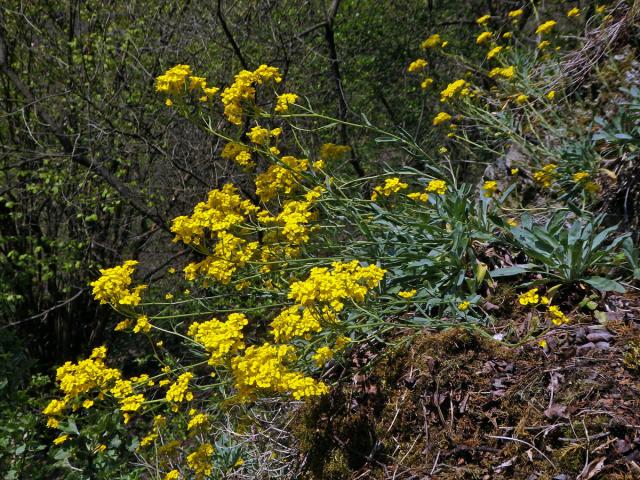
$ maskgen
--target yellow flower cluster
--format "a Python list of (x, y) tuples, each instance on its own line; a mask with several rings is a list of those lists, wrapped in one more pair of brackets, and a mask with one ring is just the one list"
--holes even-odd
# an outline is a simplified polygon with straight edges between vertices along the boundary
[(250, 214), (257, 212), (258, 208), (248, 200), (244, 200), (239, 196), (235, 187), (231, 184), (226, 184), (221, 190), (215, 189), (210, 192), (206, 202), (201, 202), (196, 205), (191, 216), (180, 216), (175, 218), (172, 223), (171, 230), (176, 236), (173, 241), (176, 242), (180, 241), (186, 244), (200, 245), (205, 237), (205, 230), (212, 232), (225, 231), (244, 222)]
[(321, 146), (320, 153), (320, 158), (326, 161), (338, 160), (342, 158), (351, 151), (351, 147), (346, 145), (341, 145), (330, 143), (326, 143)]
[[(193, 393), (189, 391), (189, 383), (193, 376), (192, 372), (185, 372), (179, 376), (175, 383), (172, 384), (168, 389), (165, 397), (168, 402), (175, 403), (180, 403), (184, 401), (191, 401), (193, 398)], [(174, 405), (174, 411), (177, 411), (177, 406)]]
[(179, 64), (166, 71), (163, 75), (158, 76), (156, 79), (156, 91), (161, 93), (172, 94), (182, 93), (180, 92), (185, 88), (186, 78), (192, 74), (190, 66)]
[(540, 299), (537, 288), (533, 288), (528, 291), (523, 293), (524, 294), (519, 295), (518, 300), (520, 304), (524, 306), (529, 305), (536, 305), (539, 303)]
[(494, 46), (487, 54), (486, 59), (489, 60), (493, 59), (495, 57), (500, 53), (501, 53), (504, 48), (505, 47), (499, 46)]
[[(416, 192), (410, 193), (406, 196), (413, 200), (418, 201), (423, 203), (427, 203), (429, 198), (429, 193), (434, 193), (438, 195), (445, 195), (447, 187), (446, 181), (435, 179), (429, 182), (425, 188), (424, 192)], [(446, 148), (445, 151), (446, 154)]]
[(376, 201), (379, 195), (387, 197), (404, 189), (408, 188), (408, 184), (401, 182), (399, 178), (395, 177), (386, 179), (384, 185), (380, 185), (375, 187), (373, 192), (371, 196), (371, 201)]
[(551, 187), (552, 183), (555, 178), (557, 173), (556, 170), (559, 167), (555, 164), (551, 163), (546, 165), (540, 170), (534, 173), (533, 177), (536, 182), (540, 183), (543, 187), (547, 188)]
[(290, 370), (286, 363), (295, 361), (294, 347), (290, 345), (281, 345), (277, 346), (265, 343), (260, 346), (251, 346), (246, 349), (244, 356), (232, 358), (232, 368), (236, 386), (240, 398), (250, 398), (256, 389), (266, 390), (281, 393), (291, 393), (296, 400), (305, 397), (322, 395), (328, 393), (328, 386), (324, 383), (305, 376), (301, 373)]
[(321, 367), (334, 357), (334, 352), (327, 346), (322, 347), (318, 348), (316, 352), (312, 357), (313, 360), (318, 367)]
[(242, 328), (249, 323), (245, 315), (241, 313), (232, 313), (228, 317), (226, 322), (222, 322), (216, 319), (212, 319), (201, 323), (195, 322), (191, 325), (188, 331), (188, 335), (205, 348), (211, 355), (208, 364), (214, 366), (220, 365), (227, 354), (233, 353), (244, 348)]
[(489, 14), (486, 14), (476, 19), (476, 23), (479, 25), (484, 25), (489, 22), (489, 21), (491, 17)]
[(187, 456), (187, 465), (195, 474), (197, 479), (200, 479), (211, 476), (213, 470), (212, 461), (212, 457), (214, 453), (214, 447), (209, 443), (204, 443), (193, 452)]
[(102, 304), (108, 303), (114, 306), (123, 305), (137, 306), (141, 301), (140, 292), (146, 288), (146, 285), (141, 285), (131, 290), (128, 289), (132, 281), (131, 277), (138, 262), (133, 260), (128, 260), (122, 265), (107, 269), (100, 269), (101, 277), (90, 284), (94, 298)]
[(421, 83), (421, 85), (420, 85), (423, 90), (425, 90), (430, 86), (432, 85), (434, 81), (433, 78), (429, 77), (426, 77)]
[(191, 416), (187, 426), (187, 430), (195, 430), (200, 428), (206, 425), (209, 420), (206, 414), (199, 413)]
[(553, 29), (557, 22), (553, 20), (550, 20), (538, 26), (535, 32), (537, 34), (543, 35), (548, 33)]
[(568, 317), (555, 305), (548, 306), (548, 312), (551, 318), (553, 324), (558, 326), (564, 324), (568, 323), (569, 321)]
[(469, 83), (462, 79), (460, 79), (450, 83), (444, 90), (440, 92), (441, 97), (440, 100), (442, 102), (446, 102), (452, 100), (457, 97), (464, 97), (470, 95), (470, 87)]
[(252, 72), (252, 71), (243, 70), (235, 76), (233, 84), (227, 88), (221, 93), (221, 97), (224, 108), (224, 114), (229, 122), (236, 125), (241, 125), (243, 116), (245, 113), (245, 107), (257, 108), (255, 105), (255, 96), (256, 94), (255, 85), (261, 85), (268, 82), (280, 83), (282, 78), (277, 68), (264, 65), (262, 65)]
[(306, 280), (292, 283), (290, 289), (288, 297), (294, 300), (301, 306), (310, 306), (329, 305), (334, 311), (339, 312), (344, 308), (344, 302), (347, 298), (357, 303), (363, 301), (367, 292), (377, 286), (384, 276), (385, 270), (375, 265), (370, 265), (362, 268), (357, 260), (346, 263), (340, 262), (333, 262), (331, 271), (325, 267), (314, 267)]
[(515, 73), (515, 66), (510, 66), (508, 67), (496, 67), (492, 69), (489, 73), (489, 77), (492, 78), (497, 77), (501, 77), (506, 79), (510, 79), (514, 77)]
[(409, 66), (407, 70), (409, 73), (413, 73), (422, 71), (423, 70), (427, 67), (428, 63), (425, 59), (419, 58), (412, 62)]
[(251, 168), (255, 166), (251, 156), (250, 149), (246, 146), (236, 142), (230, 142), (226, 144), (221, 153), (222, 158), (234, 161), (244, 168)]
[(443, 123), (447, 122), (451, 120), (451, 115), (445, 112), (439, 112), (434, 118), (432, 122), (433, 126), (437, 126)]
[(280, 160), (281, 164), (272, 165), (264, 172), (257, 175), (255, 183), (256, 185), (256, 193), (264, 203), (276, 197), (281, 193), (288, 195), (294, 191), (298, 183), (300, 173), (308, 169), (309, 163), (307, 159), (298, 159), (292, 156), (285, 156)]
[(277, 97), (276, 105), (275, 108), (275, 112), (282, 113), (287, 112), (290, 104), (294, 104), (298, 99), (298, 95), (291, 93), (283, 93)]
[(424, 50), (427, 49), (434, 48), (440, 46), (444, 46), (445, 42), (441, 39), (441, 36), (437, 33), (433, 34), (426, 39), (421, 43), (420, 48)]
[(444, 195), (446, 192), (447, 184), (444, 180), (435, 179), (430, 181), (425, 189), (427, 193), (435, 193), (439, 195)]
[(547, 305), (547, 312), (549, 315), (553, 324), (558, 326), (570, 322), (567, 316), (562, 312), (558, 306), (554, 305), (550, 305), (550, 300), (548, 297), (539, 295), (536, 287), (518, 296), (518, 300), (520, 304), (525, 306), (530, 305), (534, 306), (541, 305)]
[(515, 10), (509, 11), (507, 15), (510, 18), (517, 18), (521, 16), (524, 12), (523, 9), (517, 9)]
[(491, 39), (493, 35), (492, 32), (488, 31), (484, 31), (477, 36), (476, 40), (476, 44), (481, 45), (486, 43)]
[(213, 250), (213, 253), (200, 262), (193, 262), (187, 265), (184, 269), (185, 278), (190, 281), (196, 280), (200, 276), (205, 277), (205, 284), (207, 279), (214, 279), (224, 284), (229, 283), (233, 274), (251, 260), (259, 246), (258, 242), (249, 242), (243, 239), (225, 231), (221, 231), (217, 233), (217, 241)]
[(406, 291), (402, 291), (398, 292), (398, 296), (405, 299), (410, 299), (414, 297), (417, 293), (417, 290), (415, 289), (411, 289), (413, 290)]
[[(316, 213), (311, 210), (313, 204), (313, 200), (307, 193), (307, 199), (303, 200), (290, 200), (285, 203), (281, 212), (275, 216), (270, 216), (267, 211), (263, 211), (259, 216), (260, 222), (266, 224), (274, 224), (280, 226), (279, 236), (283, 236), (290, 244), (299, 245), (308, 242), (310, 229), (308, 224), (316, 218)], [(267, 238), (276, 240), (276, 235), (272, 235)]]
[[(58, 427), (58, 419), (63, 413), (69, 403), (73, 400), (84, 394), (96, 389), (102, 394), (106, 393), (113, 384), (121, 379), (121, 374), (119, 370), (107, 367), (105, 362), (107, 349), (103, 346), (94, 349), (89, 358), (75, 364), (67, 362), (56, 370), (56, 379), (60, 389), (64, 394), (63, 400), (53, 399), (42, 412), (48, 417), (48, 427)], [(85, 403), (85, 408), (89, 408), (93, 403)]]
[(579, 183), (589, 178), (589, 173), (584, 171), (581, 171), (574, 174), (573, 174), (572, 178), (574, 182)]
[[(202, 77), (192, 76), (192, 72), (189, 65), (176, 65), (161, 75), (156, 78), (156, 91), (162, 93), (169, 95), (176, 95), (184, 92), (187, 78), (189, 79), (189, 84), (188, 88), (189, 92), (199, 91), (203, 94), (199, 97), (199, 101), (206, 102), (212, 99), (215, 94), (220, 90), (216, 87), (207, 87), (206, 78)], [(174, 103), (168, 98), (165, 103), (170, 106)]]
[(254, 126), (247, 134), (247, 136), (251, 142), (259, 145), (266, 146), (269, 144), (271, 137), (277, 137), (281, 134), (282, 130), (278, 128), (271, 130), (258, 126)]
[(133, 331), (135, 333), (143, 332), (144, 333), (148, 333), (151, 329), (152, 325), (151, 325), (147, 316), (143, 314), (143, 316), (138, 317), (136, 321), (136, 325), (134, 326)]
[(321, 315), (315, 312), (311, 309), (306, 309), (298, 305), (294, 305), (281, 311), (273, 320), (270, 325), (272, 334), (276, 342), (285, 342), (290, 340), (295, 337), (302, 337), (306, 339), (310, 339), (310, 333), (319, 333), (322, 329), (320, 319), (322, 316), (326, 319), (335, 319), (335, 316), (327, 313), (329, 313), (325, 308), (325, 315)]
[(492, 197), (495, 192), (497, 192), (498, 187), (497, 186), (497, 181), (485, 181), (482, 188), (484, 196), (488, 198)]

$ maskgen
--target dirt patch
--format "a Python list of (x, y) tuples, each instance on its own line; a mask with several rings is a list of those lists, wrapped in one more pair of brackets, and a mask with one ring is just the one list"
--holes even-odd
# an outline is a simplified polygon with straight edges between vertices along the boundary
[(600, 478), (621, 479), (640, 478), (640, 368), (634, 365), (633, 345), (640, 343), (640, 330), (635, 309), (611, 313), (604, 325), (586, 316), (568, 326), (554, 330), (545, 337), (548, 345), (545, 349), (533, 342), (517, 347), (507, 347), (477, 331), (460, 328), (439, 332), (426, 330), (380, 358), (371, 345), (353, 352), (352, 365), (362, 372), (342, 382), (332, 395), (307, 406), (299, 414), (296, 430), (309, 479), (383, 478), (482, 479), (504, 478), (584, 480)]

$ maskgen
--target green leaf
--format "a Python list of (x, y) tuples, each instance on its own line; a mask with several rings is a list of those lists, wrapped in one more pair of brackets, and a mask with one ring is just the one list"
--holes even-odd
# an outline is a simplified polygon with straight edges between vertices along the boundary
[(612, 291), (625, 294), (626, 290), (623, 285), (613, 280), (604, 277), (594, 276), (587, 278), (583, 279), (584, 282), (590, 285), (598, 290), (603, 292)]
[(530, 264), (522, 264), (509, 267), (500, 268), (493, 270), (489, 272), (492, 278), (504, 277), (513, 276), (529, 272), (536, 265)]

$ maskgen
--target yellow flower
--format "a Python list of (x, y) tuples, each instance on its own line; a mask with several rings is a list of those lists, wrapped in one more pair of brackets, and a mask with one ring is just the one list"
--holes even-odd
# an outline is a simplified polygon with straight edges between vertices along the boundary
[(537, 46), (538, 49), (543, 50), (547, 48), (550, 44), (550, 41), (548, 40), (542, 40)]
[(488, 14), (486, 14), (476, 19), (476, 23), (479, 25), (485, 25), (490, 19), (492, 17)]
[(132, 322), (130, 319), (125, 319), (117, 324), (114, 328), (114, 331), (121, 331), (125, 330), (131, 326)]
[(429, 182), (425, 190), (429, 193), (435, 193), (443, 196), (446, 192), (447, 186), (446, 182), (442, 180), (434, 179)]
[(408, 188), (408, 184), (401, 182), (399, 178), (395, 177), (386, 179), (384, 185), (380, 185), (375, 187), (370, 200), (376, 201), (379, 195), (387, 197), (404, 189)]
[(63, 434), (54, 439), (53, 442), (56, 445), (60, 445), (67, 441), (69, 439), (69, 435), (67, 434)]
[(408, 68), (408, 72), (411, 73), (418, 72), (423, 70), (427, 67), (428, 63), (425, 59), (420, 58), (410, 63)]
[(211, 354), (209, 361), (209, 365), (216, 366), (223, 363), (225, 357), (230, 353), (234, 353), (244, 348), (242, 329), (248, 324), (248, 320), (244, 314), (240, 313), (233, 313), (227, 316), (227, 322), (221, 322), (217, 319), (213, 319), (203, 322), (195, 322), (188, 328), (188, 335), (193, 338), (196, 342), (203, 346), (205, 350)]
[(502, 77), (506, 79), (511, 79), (515, 74), (515, 68), (513, 65), (508, 67), (496, 67), (491, 70), (489, 74), (489, 77), (493, 78), (497, 76)]
[(551, 187), (554, 179), (555, 179), (557, 166), (557, 165), (552, 163), (546, 165), (540, 170), (534, 173), (533, 177), (536, 182), (540, 183), (543, 187), (547, 188)]
[(484, 31), (477, 36), (476, 40), (476, 44), (480, 45), (485, 43), (490, 40), (492, 36), (492, 32), (488, 31)]
[(557, 22), (553, 20), (548, 20), (550, 21), (545, 22), (537, 27), (536, 32), (534, 33), (543, 35), (548, 33), (553, 29)]
[(421, 43), (420, 48), (424, 50), (425, 49), (433, 48), (438, 46), (442, 44), (443, 43), (441, 38), (439, 34), (435, 33), (437, 34), (433, 34)]
[(464, 301), (459, 304), (458, 305), (458, 309), (461, 311), (466, 311), (470, 306), (471, 305), (469, 301)]
[(335, 346), (335, 351), (339, 351), (345, 348), (351, 341), (352, 340), (348, 337), (344, 336), (341, 336), (336, 339)]
[(322, 367), (327, 362), (332, 359), (334, 354), (332, 350), (328, 346), (320, 347), (312, 357), (315, 363), (318, 367)]
[(497, 46), (493, 48), (487, 53), (487, 54), (486, 58), (489, 60), (494, 58), (497, 55), (503, 50), (503, 47), (501, 46)]
[(179, 471), (174, 469), (175, 470), (172, 470), (165, 475), (164, 480), (178, 480), (180, 479), (180, 475)]
[(515, 101), (518, 104), (523, 104), (527, 102), (529, 97), (527, 95), (520, 93), (520, 94), (516, 96)]
[(132, 281), (131, 277), (138, 262), (133, 260), (128, 260), (122, 265), (107, 269), (100, 269), (101, 277), (95, 281), (90, 283), (93, 288), (92, 292), (95, 299), (100, 301), (101, 304), (109, 303), (114, 306), (123, 305), (137, 306), (141, 301), (140, 292), (146, 288), (146, 285), (141, 285), (132, 290), (128, 290)]
[(576, 173), (572, 175), (573, 180), (575, 183), (579, 183), (589, 178), (589, 173), (584, 171), (581, 171)]
[(398, 292), (398, 296), (399, 296), (405, 299), (410, 299), (414, 297), (417, 293), (417, 290), (415, 289), (411, 289), (413, 290), (406, 291), (402, 291)]
[(169, 98), (168, 97), (165, 101), (165, 105), (168, 107), (171, 107), (173, 105), (173, 101)]
[(137, 318), (136, 323), (133, 330), (134, 333), (140, 333), (138, 332), (148, 333), (151, 329), (151, 325), (147, 316), (144, 315)]
[(517, 175), (519, 173), (519, 169), (517, 168), (511, 168), (510, 172), (512, 176), (513, 175)]
[(439, 112), (434, 118), (432, 122), (433, 126), (437, 126), (441, 124), (449, 121), (452, 119), (451, 115), (445, 112)]
[(256, 86), (268, 83), (280, 83), (282, 78), (277, 68), (265, 65), (260, 65), (256, 70), (252, 71), (243, 70), (236, 75), (232, 84), (221, 93), (221, 98), (224, 108), (224, 115), (230, 123), (237, 125), (241, 125), (246, 106), (251, 105), (255, 106)]
[(408, 194), (407, 197), (413, 200), (418, 201), (423, 203), (427, 203), (429, 197), (427, 193), (423, 192), (414, 192)]
[(580, 9), (576, 7), (575, 7), (571, 9), (566, 13), (566, 15), (569, 19), (570, 18), (576, 17), (580, 15)]
[(541, 348), (545, 349), (548, 348), (548, 345), (546, 340), (544, 339), (540, 340), (539, 340), (538, 344)]
[(482, 188), (483, 188), (483, 192), (485, 197), (490, 198), (497, 190), (497, 181), (485, 181)]
[(438, 151), (440, 154), (444, 154), (448, 153), (448, 149), (446, 147), (442, 146), (438, 149)]
[(511, 39), (513, 37), (513, 33), (511, 32), (506, 32), (502, 34), (502, 38), (507, 39)]
[(208, 422), (209, 421), (207, 415), (200, 413), (196, 414), (190, 416), (193, 417), (190, 419), (188, 423), (187, 430), (191, 430), (201, 428), (199, 427), (205, 426)]
[(89, 399), (85, 399), (82, 404), (83, 408), (87, 409), (91, 408), (94, 404), (94, 401)]
[(440, 101), (445, 102), (453, 99), (457, 96), (463, 97), (469, 95), (470, 91), (470, 87), (469, 83), (462, 79), (460, 79), (450, 83), (440, 94), (441, 96)]
[(512, 218), (508, 218), (506, 222), (510, 227), (514, 227), (514, 228), (518, 226), (518, 224), (517, 220)]
[(606, 6), (607, 5), (598, 5), (595, 10), (597, 12), (595, 13), (601, 14), (605, 12)]
[(551, 90), (546, 94), (546, 98), (551, 101), (553, 101), (555, 98), (556, 94), (555, 90)]
[(569, 322), (568, 318), (557, 306), (553, 305), (548, 307), (548, 313), (550, 314), (551, 318), (553, 324), (558, 326)]
[(291, 93), (284, 93), (277, 97), (277, 101), (275, 109), (275, 112), (282, 113), (288, 111), (289, 105), (295, 103), (298, 99), (298, 95)]
[[(184, 401), (191, 401), (193, 398), (193, 394), (188, 391), (189, 381), (193, 378), (193, 374), (189, 372), (185, 372), (179, 376), (175, 383), (170, 386), (165, 397), (168, 402), (175, 403), (180, 403)], [(177, 407), (174, 406), (175, 410), (173, 411), (177, 411)]]
[(524, 12), (523, 9), (518, 9), (508, 12), (507, 16), (510, 18), (517, 18), (521, 16)]
[(186, 78), (192, 74), (191, 69), (189, 65), (176, 65), (161, 75), (156, 78), (156, 91), (161, 93), (170, 94), (176, 94), (184, 90)]
[(213, 470), (212, 459), (214, 452), (214, 447), (209, 443), (204, 443), (196, 450), (187, 456), (187, 464), (190, 469), (193, 470), (197, 477), (198, 478), (206, 477), (211, 475)]
[(427, 77), (422, 82), (420, 86), (421, 86), (421, 89), (425, 90), (430, 86), (432, 85), (434, 81), (433, 78)]
[(536, 305), (539, 303), (540, 297), (537, 292), (538, 292), (538, 288), (534, 288), (518, 296), (518, 300), (520, 304), (524, 306), (529, 305)]

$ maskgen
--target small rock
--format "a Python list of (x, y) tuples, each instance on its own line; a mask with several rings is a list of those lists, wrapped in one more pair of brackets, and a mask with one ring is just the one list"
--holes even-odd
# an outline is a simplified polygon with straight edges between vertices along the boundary
[(605, 331), (596, 331), (598, 332), (589, 333), (586, 337), (589, 341), (594, 342), (606, 342), (612, 339), (613, 337), (609, 332)]
[(610, 347), (610, 346), (609, 342), (606, 342), (603, 341), (595, 343), (595, 348), (603, 350), (609, 349)]
[(594, 348), (595, 348), (595, 344), (593, 342), (589, 342), (585, 344), (577, 347), (577, 349), (578, 353), (590, 350)]

